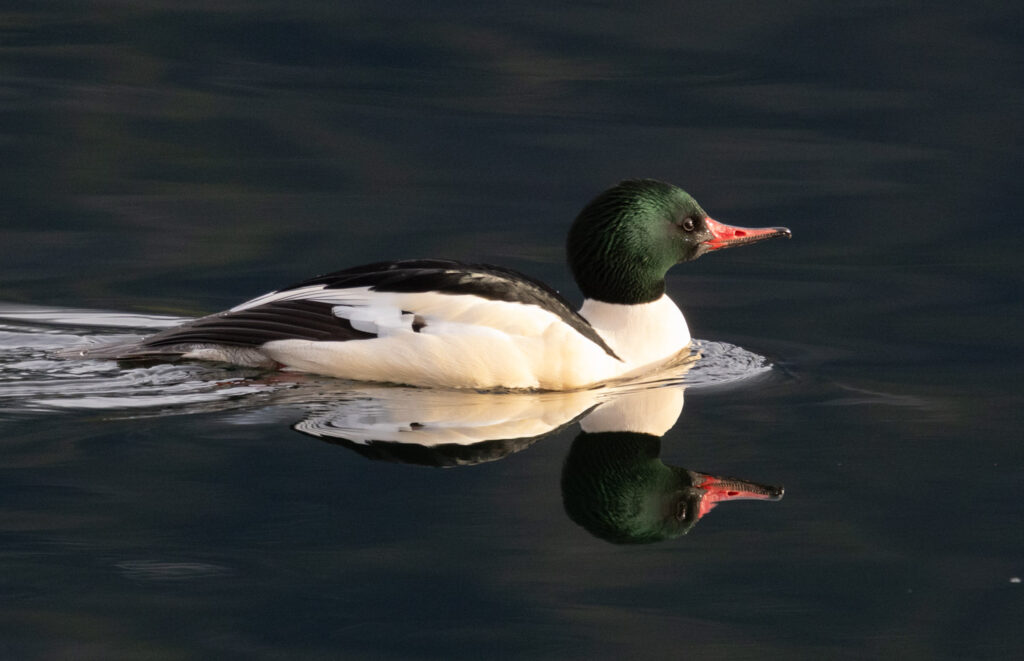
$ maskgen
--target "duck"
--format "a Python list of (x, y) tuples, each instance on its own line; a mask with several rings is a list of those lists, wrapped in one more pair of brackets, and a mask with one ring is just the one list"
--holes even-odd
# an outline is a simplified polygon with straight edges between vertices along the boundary
[(317, 276), (248, 300), (228, 310), (192, 320), (134, 342), (74, 350), (76, 357), (125, 361), (195, 360), (307, 373), (358, 381), (453, 389), (565, 391), (591, 387), (654, 370), (687, 353), (692, 339), (683, 313), (666, 293), (666, 274), (673, 266), (715, 251), (792, 235), (786, 227), (745, 228), (727, 225), (711, 218), (691, 195), (676, 186), (653, 178), (622, 181), (587, 203), (570, 226), (566, 244), (567, 262), (585, 301), (578, 310), (551, 286), (517, 271), (499, 266), (434, 259), (415, 259), (372, 263)]

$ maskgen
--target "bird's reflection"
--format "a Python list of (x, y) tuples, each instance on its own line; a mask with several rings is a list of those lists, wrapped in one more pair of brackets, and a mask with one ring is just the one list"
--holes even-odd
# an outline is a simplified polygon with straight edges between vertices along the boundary
[(441, 467), (464, 466), (497, 460), (524, 449), (544, 437), (563, 430), (600, 404), (607, 395), (602, 390), (564, 393), (482, 393), (382, 386), (364, 386), (347, 392), (344, 401), (323, 403), (312, 407), (311, 414), (294, 426), (296, 430), (345, 447), (371, 459)]
[(700, 519), (721, 501), (745, 499), (779, 500), (784, 489), (731, 478), (725, 478), (665, 464), (660, 460), (661, 438), (674, 424), (683, 407), (683, 388), (661, 388), (656, 390), (629, 392), (605, 404), (581, 421), (581, 432), (573, 442), (562, 472), (562, 493), (565, 510), (571, 519), (597, 537), (616, 543), (649, 543), (677, 537), (688, 533)]
[(655, 436), (631, 432), (606, 432), (594, 434), (583, 432), (574, 440), (562, 473), (562, 493), (565, 510), (571, 519), (595, 536), (616, 543), (650, 543), (678, 537), (689, 532), (700, 519), (721, 501), (745, 499), (779, 500), (784, 493), (782, 488), (729, 478), (724, 478), (664, 464), (659, 458), (661, 439)]
[(719, 502), (742, 499), (779, 500), (783, 489), (667, 465), (660, 460), (661, 437), (675, 425), (682, 411), (684, 388), (677, 377), (689, 367), (685, 364), (655, 381), (626, 383), (585, 391), (562, 393), (479, 393), (365, 385), (346, 392), (344, 399), (316, 404), (295, 430), (344, 446), (370, 459), (444, 467), (469, 465), (497, 460), (524, 449), (540, 439), (580, 422), (581, 431), (573, 442), (563, 467), (561, 483), (564, 508), (571, 519), (595, 536), (614, 543), (639, 543), (659, 541), (684, 535)]

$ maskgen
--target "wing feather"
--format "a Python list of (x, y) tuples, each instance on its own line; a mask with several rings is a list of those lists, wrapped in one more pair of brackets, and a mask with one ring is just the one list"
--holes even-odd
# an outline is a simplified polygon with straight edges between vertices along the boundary
[[(301, 299), (346, 306), (374, 306), (372, 293), (417, 294), (438, 294), (456, 297), (463, 295), (496, 302), (518, 303), (551, 313), (614, 358), (620, 359), (588, 321), (572, 308), (570, 303), (555, 290), (546, 284), (514, 270), (485, 264), (466, 264), (449, 260), (428, 259), (381, 262), (359, 266), (315, 277), (258, 298), (234, 308), (236, 312), (280, 301)], [(359, 328), (366, 328), (366, 316), (353, 317)], [(420, 312), (410, 306), (403, 306), (402, 314)], [(350, 316), (336, 310), (336, 314)]]
[(376, 334), (353, 328), (349, 321), (334, 315), (332, 305), (311, 300), (280, 300), (267, 303), (255, 308), (224, 312), (194, 320), (179, 327), (167, 330), (144, 340), (141, 346), (152, 348), (186, 344), (218, 344), (249, 347), (257, 347), (270, 341), (285, 339), (302, 339), (320, 341), (342, 341), (374, 338)]

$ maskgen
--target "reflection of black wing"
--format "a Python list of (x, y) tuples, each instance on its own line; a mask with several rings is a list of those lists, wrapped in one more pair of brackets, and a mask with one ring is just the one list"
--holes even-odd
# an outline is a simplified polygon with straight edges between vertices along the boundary
[[(385, 441), (372, 441), (366, 444), (355, 443), (346, 439), (325, 437), (319, 439), (329, 443), (345, 447), (369, 459), (397, 463), (436, 467), (451, 467), (478, 464), (498, 460), (525, 449), (544, 436), (540, 436), (524, 439), (509, 439), (486, 441), (470, 445), (449, 444), (430, 447), (407, 443), (400, 443)], [(295, 426), (298, 431), (304, 431)]]

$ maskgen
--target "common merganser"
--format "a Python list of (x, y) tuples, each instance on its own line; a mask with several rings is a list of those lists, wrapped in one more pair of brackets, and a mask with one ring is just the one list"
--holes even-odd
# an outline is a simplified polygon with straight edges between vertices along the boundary
[(247, 301), (227, 311), (203, 317), (130, 344), (78, 350), (76, 356), (122, 360), (183, 358), (298, 371), (356, 380), (449, 388), (571, 390), (650, 371), (672, 360), (688, 348), (691, 338), (683, 313), (665, 293), (665, 275), (671, 267), (712, 251), (792, 234), (784, 227), (750, 229), (725, 225), (710, 218), (691, 195), (668, 183), (646, 179), (624, 181), (589, 202), (573, 222), (567, 240), (567, 260), (585, 300), (578, 312), (550, 286), (508, 268), (435, 259), (380, 262), (319, 276)]

